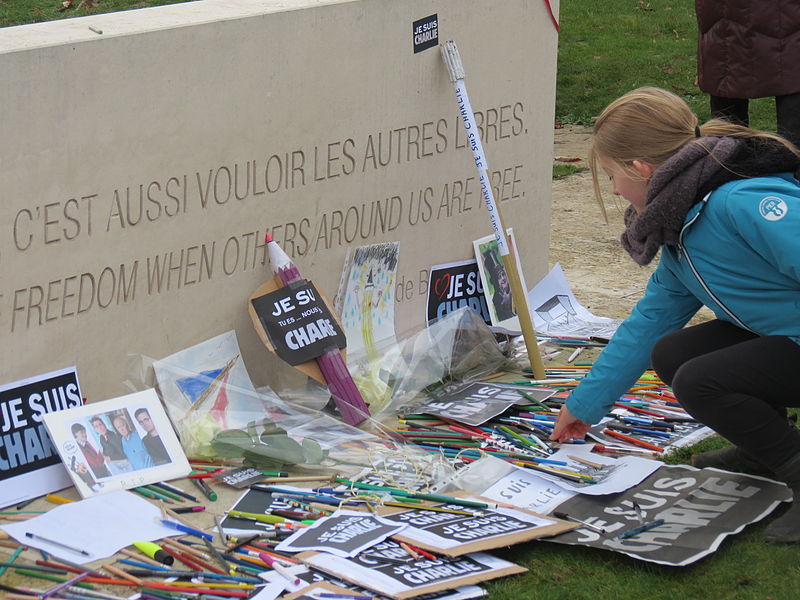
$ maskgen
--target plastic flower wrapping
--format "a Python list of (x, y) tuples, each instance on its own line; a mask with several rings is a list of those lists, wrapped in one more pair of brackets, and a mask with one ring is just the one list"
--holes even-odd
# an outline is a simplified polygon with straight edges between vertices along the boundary
[(261, 470), (275, 470), (297, 465), (306, 468), (321, 468), (343, 472), (364, 469), (384, 469), (388, 463), (404, 474), (426, 473), (426, 485), (430, 484), (430, 475), (436, 471), (438, 480), (449, 470), (448, 466), (434, 465), (441, 457), (432, 456), (395, 438), (382, 422), (395, 418), (393, 410), (415, 398), (424, 399), (426, 387), (449, 381), (467, 381), (494, 371), (506, 360), (493, 335), (471, 310), (456, 312), (380, 352), (381, 362), (369, 364), (357, 358), (350, 366), (355, 381), (367, 399), (379, 394), (380, 402), (372, 402), (373, 415), (357, 428), (343, 423), (332, 410), (327, 389), (310, 379), (305, 387), (284, 390), (279, 394), (268, 387), (255, 389), (242, 360), (235, 332), (228, 332), (159, 360), (141, 358), (142, 369), (135, 378), (137, 388), (148, 387), (146, 374), (150, 373), (185, 452), (190, 459), (236, 461)]

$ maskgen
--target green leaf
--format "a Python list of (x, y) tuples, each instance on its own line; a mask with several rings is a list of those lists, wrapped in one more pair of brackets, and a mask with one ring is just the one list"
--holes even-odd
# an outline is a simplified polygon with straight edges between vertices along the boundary
[(314, 464), (318, 464), (322, 462), (327, 454), (325, 452), (321, 447), (318, 442), (310, 438), (304, 438), (302, 442), (302, 450), (306, 462)]
[(245, 450), (253, 445), (253, 441), (244, 431), (238, 430), (225, 430), (218, 433), (211, 442), (212, 449), (222, 458), (237, 458), (241, 456)]

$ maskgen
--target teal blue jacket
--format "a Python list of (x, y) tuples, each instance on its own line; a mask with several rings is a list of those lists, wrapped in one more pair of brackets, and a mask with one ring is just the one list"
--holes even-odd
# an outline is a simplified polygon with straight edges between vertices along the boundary
[(704, 304), (719, 318), (761, 335), (785, 335), (800, 343), (800, 183), (790, 173), (733, 181), (722, 185), (695, 205), (688, 213), (677, 245), (662, 245), (660, 262), (649, 281), (644, 295), (598, 358), (589, 374), (567, 399), (567, 407), (574, 416), (588, 424), (597, 423), (649, 366), (651, 350), (660, 337), (683, 327)]

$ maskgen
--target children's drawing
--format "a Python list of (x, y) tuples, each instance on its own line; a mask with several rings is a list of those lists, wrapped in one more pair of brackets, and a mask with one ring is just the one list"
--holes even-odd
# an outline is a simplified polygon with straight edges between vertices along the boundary
[(239, 354), (227, 361), (223, 367), (206, 371), (196, 375), (192, 375), (178, 379), (175, 383), (179, 389), (191, 404), (193, 409), (199, 406), (203, 406), (206, 402), (210, 403), (209, 412), (224, 428), (228, 428), (227, 409), (229, 403), (227, 389), (231, 369), (239, 359)]
[(370, 362), (378, 359), (377, 344), (393, 340), (395, 335), (394, 326), (394, 286), (399, 250), (399, 242), (389, 242), (360, 247), (355, 250), (347, 279), (347, 284), (342, 307), (341, 321), (346, 334), (349, 354), (354, 356), (365, 354)]
[[(181, 436), (181, 440), (188, 452), (193, 453), (197, 452), (202, 440), (208, 441), (219, 431), (231, 428), (239, 428), (254, 420), (264, 418), (263, 404), (250, 379), (242, 359), (235, 332), (230, 331), (155, 362), (153, 366), (160, 394), (169, 416)], [(205, 432), (202, 437), (198, 432)]]

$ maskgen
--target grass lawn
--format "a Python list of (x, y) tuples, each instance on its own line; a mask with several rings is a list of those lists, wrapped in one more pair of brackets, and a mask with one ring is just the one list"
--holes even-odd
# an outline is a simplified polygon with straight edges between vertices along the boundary
[[(765, 545), (760, 540), (763, 523), (725, 541), (715, 554), (690, 567), (672, 568), (653, 565), (610, 552), (541, 542), (516, 546), (499, 554), (530, 569), (528, 573), (488, 584), (491, 600), (580, 600), (631, 599), (652, 600), (701, 599), (724, 600), (776, 600), (800, 598), (800, 565), (797, 559), (797, 548)], [(704, 121), (708, 116), (708, 98), (694, 85), (696, 32), (693, 0), (562, 0), (561, 5), (561, 29), (558, 59), (556, 122), (589, 124), (607, 103), (628, 90), (644, 85), (662, 86), (683, 95)], [(61, 0), (0, 0), (0, 26), (5, 26), (167, 4), (170, 0), (100, 0), (93, 6), (73, 0), (73, 5), (60, 13)], [(775, 131), (774, 102), (765, 98), (754, 103), (751, 119), (753, 126)], [(575, 167), (564, 165), (557, 175), (567, 175)], [(686, 462), (690, 450), (672, 459)], [(704, 445), (719, 444), (719, 440), (709, 440)]]
[(56, 20), (125, 10), (136, 9), (182, 2), (189, 0), (40, 0), (0, 0), (0, 27)]

